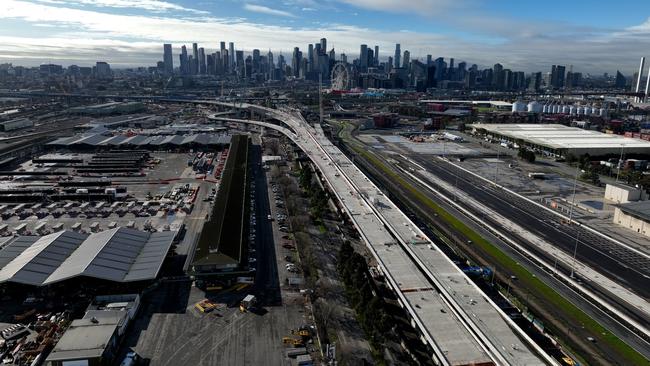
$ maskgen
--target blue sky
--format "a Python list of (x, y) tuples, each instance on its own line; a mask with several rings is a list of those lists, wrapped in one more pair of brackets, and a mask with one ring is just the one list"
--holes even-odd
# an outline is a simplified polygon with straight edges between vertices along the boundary
[(615, 2), (600, 0), (585, 1), (435, 0), (196, 0), (0, 0), (0, 62), (28, 65), (50, 62), (85, 65), (103, 59), (116, 67), (150, 65), (161, 59), (162, 42), (172, 42), (175, 54), (182, 45), (197, 41), (209, 51), (217, 48), (220, 41), (235, 41), (236, 48), (248, 51), (257, 48), (287, 54), (297, 45), (302, 49), (324, 37), (328, 38), (328, 47), (358, 58), (359, 44), (379, 45), (382, 58), (392, 54), (397, 41), (416, 58), (431, 54), (435, 57), (453, 58), (486, 67), (498, 62), (511, 69), (528, 71), (548, 71), (553, 63), (574, 65), (574, 69), (588, 73), (614, 72), (618, 69), (629, 75), (633, 73), (641, 56), (650, 56), (650, 1), (622, 0)]

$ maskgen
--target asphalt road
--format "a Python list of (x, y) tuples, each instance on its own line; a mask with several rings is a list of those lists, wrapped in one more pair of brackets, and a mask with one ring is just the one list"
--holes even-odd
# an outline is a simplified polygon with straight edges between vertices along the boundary
[(256, 233), (256, 241), (253, 246), (256, 250), (257, 267), (255, 283), (255, 291), (264, 305), (268, 306), (281, 305), (282, 301), (278, 272), (275, 247), (274, 232), (272, 224), (266, 217), (271, 211), (268, 192), (268, 184), (265, 173), (261, 168), (261, 147), (258, 145), (252, 145), (253, 152), (251, 158), (253, 174), (253, 179), (255, 183), (255, 191)]
[[(593, 319), (597, 319), (604, 326), (621, 339), (643, 354), (646, 358), (650, 358), (650, 348), (646, 342), (618, 323), (564, 284), (555, 277), (541, 268), (500, 239), (472, 220), (468, 218), (427, 189), (422, 186), (422, 192), (424, 193), (447, 211), (453, 215), (494, 244), (501, 250), (523, 266), (530, 272), (542, 280), (565, 298), (577, 306)], [(585, 339), (589, 336), (596, 336), (588, 333), (575, 324), (564, 323), (564, 329), (560, 325), (561, 330), (570, 334), (587, 349), (595, 347), (599, 349), (603, 346), (594, 345)], [(601, 349), (598, 357), (594, 351), (593, 356), (606, 364), (618, 362), (608, 358), (612, 356), (605, 350)], [(546, 309), (553, 313), (554, 309)]]
[(575, 249), (576, 241), (576, 233), (579, 232), (578, 242), (577, 260), (597, 269), (642, 297), (650, 298), (650, 278), (645, 276), (650, 275), (650, 260), (595, 235), (584, 229), (566, 225), (560, 225), (557, 217), (522, 199), (498, 189), (459, 169), (454, 168), (445, 162), (415, 155), (413, 159), (424, 166), (433, 174), (453, 185), (457, 184), (458, 189), (505, 216), (509, 219), (568, 253), (572, 255)]

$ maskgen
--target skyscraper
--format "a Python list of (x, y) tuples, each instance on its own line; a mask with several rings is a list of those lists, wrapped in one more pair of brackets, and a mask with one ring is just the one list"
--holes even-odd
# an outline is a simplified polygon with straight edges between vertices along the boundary
[(197, 43), (193, 43), (192, 48), (193, 46), (193, 55), (191, 67), (191, 74), (193, 75), (197, 74), (199, 69), (198, 64), (199, 57), (198, 52), (198, 45)]
[(205, 51), (203, 47), (202, 47), (198, 49), (198, 61), (197, 59), (198, 65), (198, 73), (203, 75), (207, 73), (207, 67), (206, 62)]
[(252, 63), (252, 71), (253, 73), (257, 73), (260, 72), (260, 58), (261, 54), (259, 49), (255, 49), (253, 50)]
[(617, 70), (615, 82), (615, 86), (616, 88), (620, 88), (622, 89), (626, 87), (627, 81), (624, 75)]
[(180, 61), (180, 71), (181, 75), (185, 75), (189, 74), (189, 67), (187, 49), (185, 45), (184, 44), (181, 48), (181, 54), (179, 55)]
[(292, 59), (292, 68), (293, 76), (297, 78), (301, 77), (300, 76), (300, 68), (302, 60), (302, 53), (298, 47), (295, 47), (293, 52)]
[(551, 80), (550, 80), (552, 88), (558, 89), (563, 88), (565, 85), (566, 66), (556, 65), (552, 65), (551, 76)]
[(498, 63), (494, 65), (493, 70), (493, 86), (495, 90), (503, 90), (504, 88), (504, 73), (503, 66)]
[(308, 56), (307, 54), (308, 62), (308, 70), (306, 71), (310, 72), (313, 71), (314, 67), (314, 48), (313, 44), (309, 44), (308, 47)]
[(173, 74), (173, 64), (172, 45), (170, 44), (164, 44), (164, 53), (163, 57), (164, 67), (165, 74), (169, 76)]
[(366, 44), (362, 44), (360, 47), (359, 65), (362, 72), (366, 72), (368, 67), (368, 48)]
[(326, 53), (327, 51), (327, 42), (326, 38), (321, 38), (320, 41), (320, 48), (322, 53)]
[(373, 66), (375, 67), (379, 66), (379, 46), (377, 45), (375, 45), (374, 50), (374, 57)]
[(235, 43), (231, 42), (229, 44), (229, 52), (230, 62), (231, 72), (234, 71), (235, 67), (236, 67), (235, 50), (234, 44)]
[(402, 63), (403, 68), (404, 68), (408, 69), (410, 65), (410, 52), (407, 50), (405, 50), (403, 54), (403, 58)]
[(401, 62), (400, 63), (401, 57), (401, 48), (400, 44), (396, 44), (395, 52), (394, 57), (394, 64), (395, 68), (400, 68)]

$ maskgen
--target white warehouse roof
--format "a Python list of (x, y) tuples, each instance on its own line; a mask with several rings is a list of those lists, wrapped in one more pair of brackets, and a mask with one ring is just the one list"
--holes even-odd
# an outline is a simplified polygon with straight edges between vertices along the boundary
[(513, 139), (520, 139), (532, 144), (546, 147), (557, 150), (577, 151), (601, 154), (620, 152), (622, 147), (626, 152), (650, 153), (650, 141), (625, 137), (618, 135), (604, 133), (556, 124), (474, 124), (470, 127), (484, 130), (489, 133)]
[(18, 237), (0, 250), (0, 282), (14, 282), (38, 286), (51, 284), (79, 276), (84, 276), (118, 282), (128, 282), (152, 279), (156, 278), (176, 234), (175, 231), (149, 233), (127, 228), (116, 228), (89, 235), (68, 231), (63, 231), (40, 237)]

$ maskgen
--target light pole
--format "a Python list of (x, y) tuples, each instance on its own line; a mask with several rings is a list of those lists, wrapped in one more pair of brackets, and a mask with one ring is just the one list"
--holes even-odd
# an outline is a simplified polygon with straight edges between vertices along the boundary
[(500, 152), (497, 147), (497, 157), (495, 163), (495, 177), (494, 181), (495, 187), (497, 186), (498, 168), (500, 153)]
[(623, 156), (624, 144), (622, 144), (621, 147), (621, 151), (617, 166), (617, 170), (616, 183), (617, 181), (618, 183), (620, 174), (622, 161)]
[(579, 239), (579, 231), (577, 231), (576, 234), (576, 240), (574, 250), (572, 268), (571, 266), (571, 271), (570, 278), (574, 278), (574, 271), (576, 263), (577, 247), (578, 249)]
[(572, 221), (573, 207), (574, 209), (575, 204), (575, 200), (577, 185), (577, 181), (579, 170), (579, 163), (576, 167), (576, 172), (574, 178), (574, 182), (572, 199), (570, 207), (569, 216), (569, 220), (568, 224), (571, 225)]

